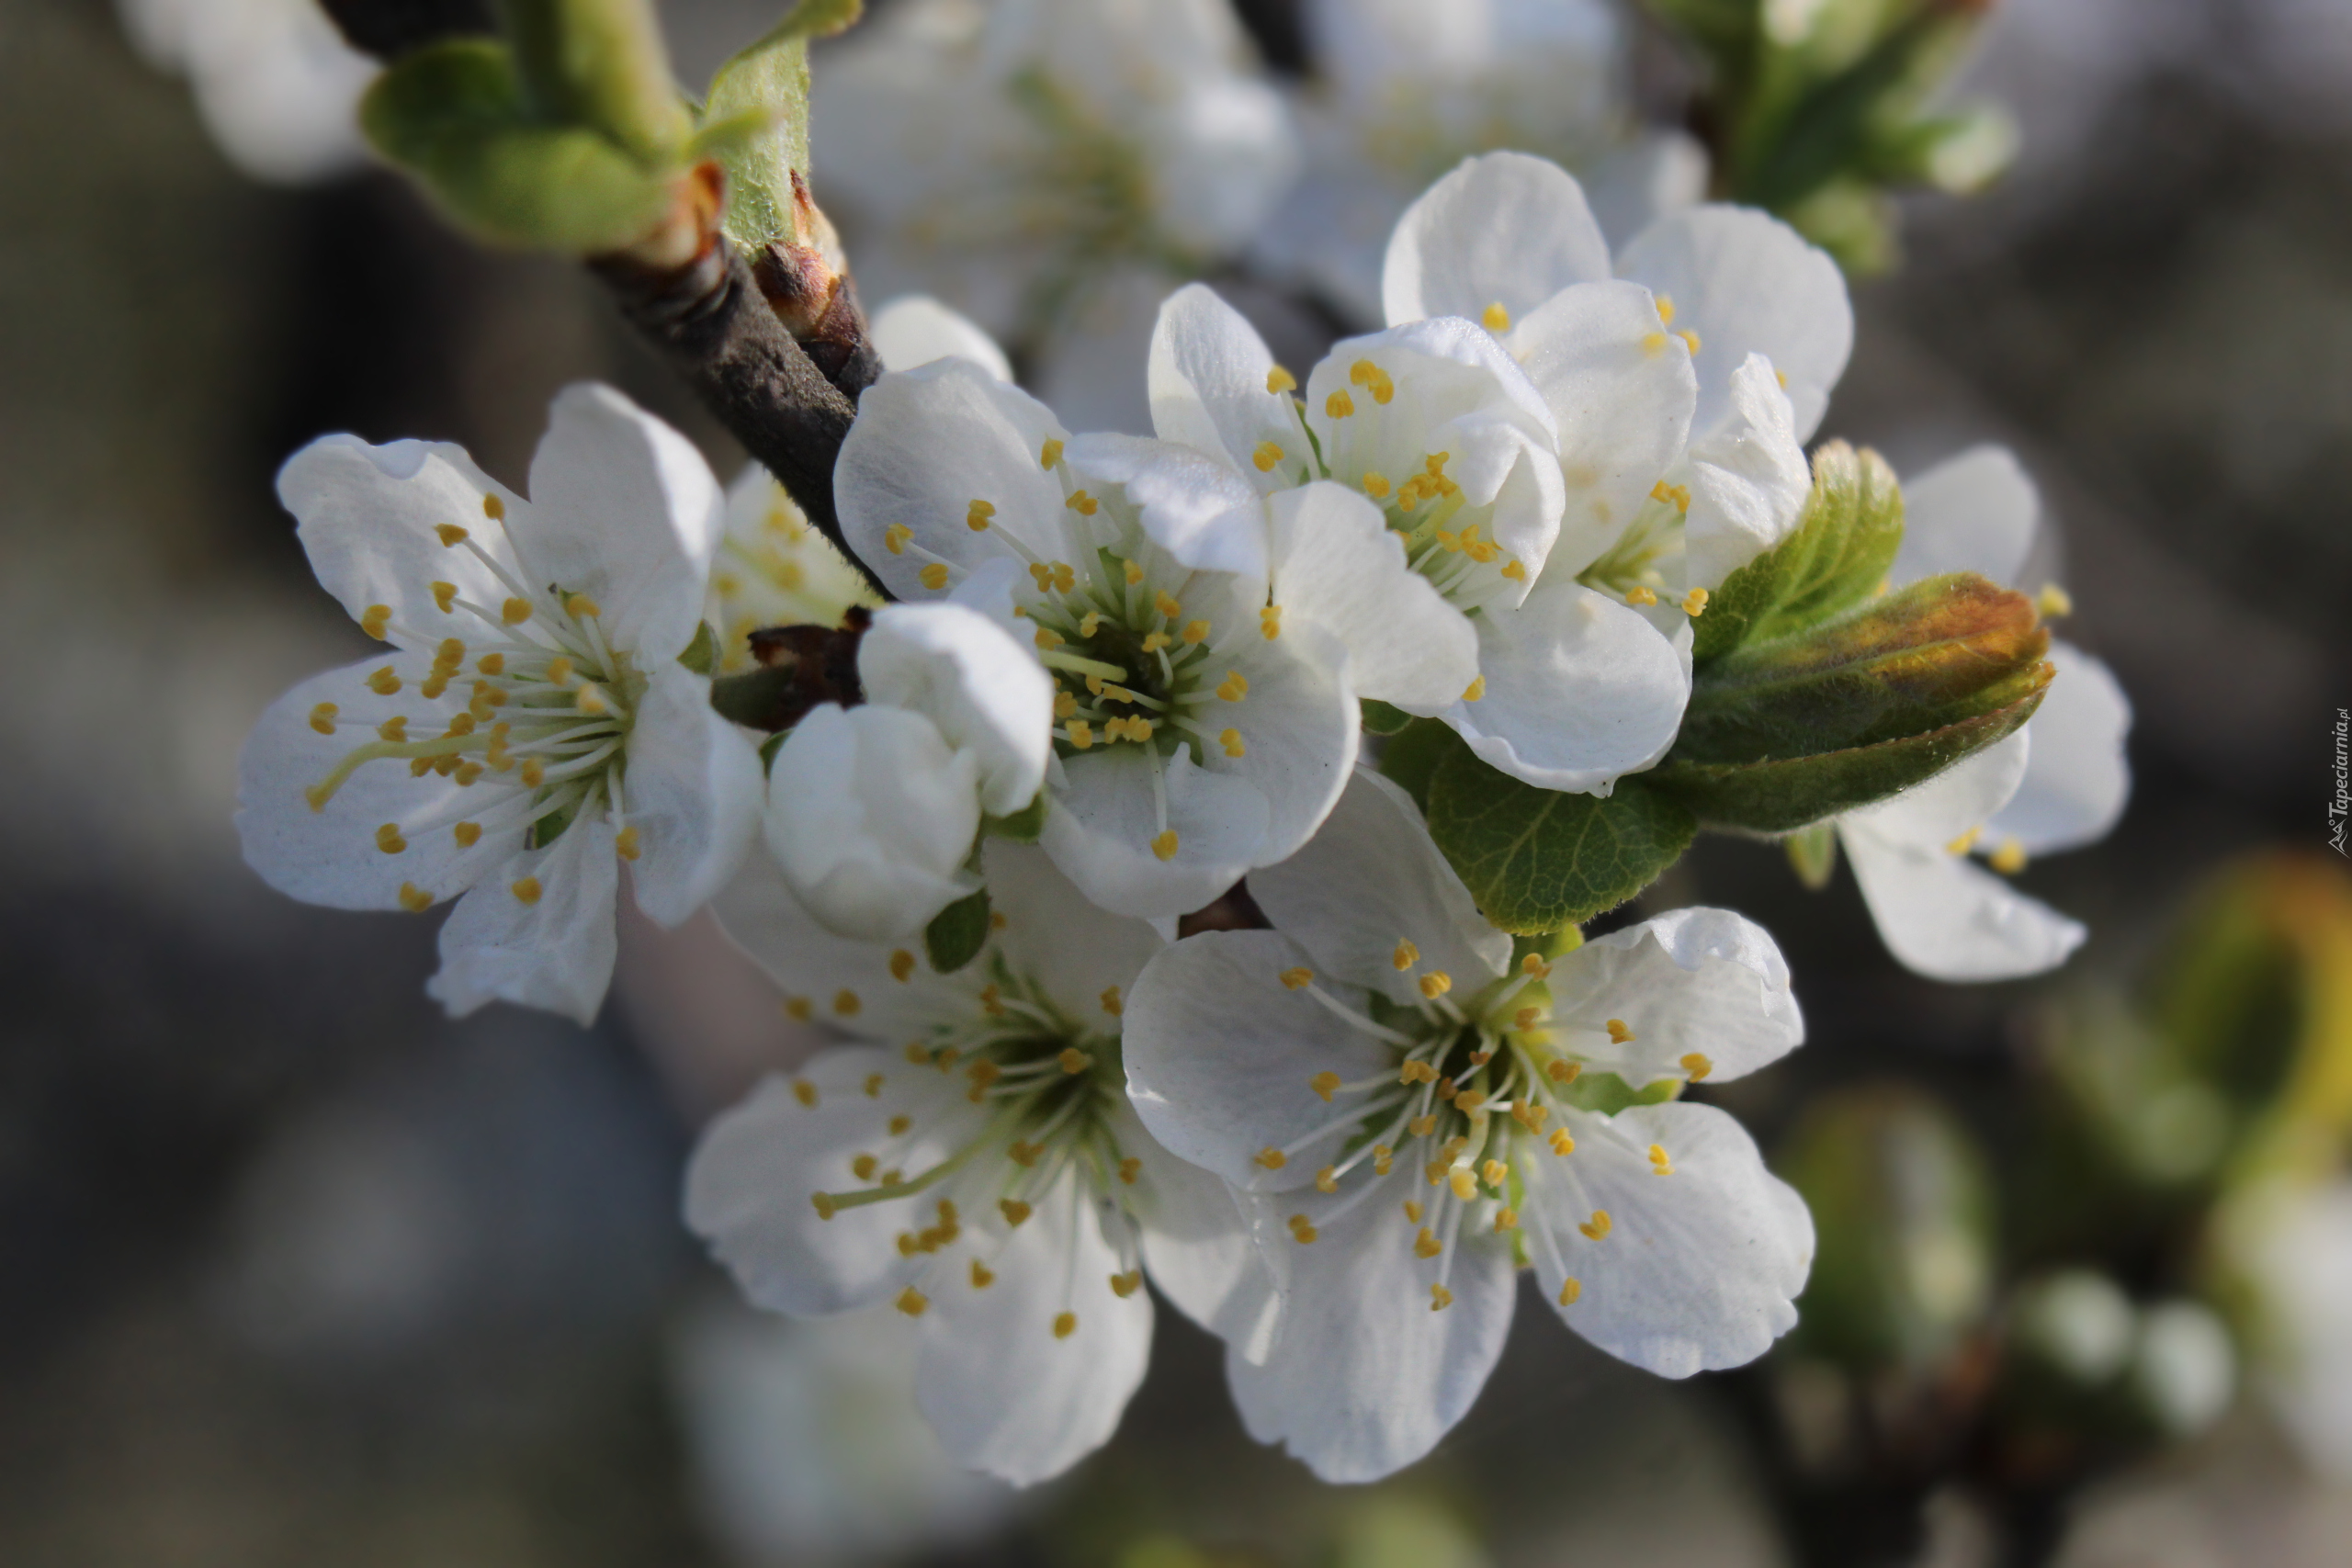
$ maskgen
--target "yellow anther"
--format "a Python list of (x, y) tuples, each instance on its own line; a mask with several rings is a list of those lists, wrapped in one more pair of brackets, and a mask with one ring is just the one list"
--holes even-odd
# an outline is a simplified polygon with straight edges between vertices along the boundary
[(1483, 312), (1481, 318), (1482, 324), (1490, 332), (1499, 334), (1510, 330), (1511, 323), (1510, 312), (1502, 303), (1498, 301), (1488, 304)]
[(885, 548), (891, 554), (895, 556), (903, 554), (905, 546), (912, 537), (912, 529), (904, 524), (893, 524), (886, 527), (884, 537)]
[(1261, 442), (1252, 451), (1252, 464), (1261, 472), (1269, 472), (1283, 458), (1284, 451), (1278, 444), (1269, 440)]
[(1451, 976), (1446, 972), (1434, 970), (1419, 977), (1419, 987), (1425, 998), (1433, 999), (1447, 993), (1452, 987)]
[(1509, 1175), (1508, 1167), (1498, 1159), (1489, 1158), (1483, 1163), (1480, 1171), (1480, 1178), (1487, 1185), (1498, 1189), (1502, 1188)]
[(1050, 564), (1040, 562), (1030, 562), (1027, 569), (1040, 592), (1049, 590), (1053, 580), (1053, 571)]
[(1060, 463), (1065, 448), (1065, 443), (1060, 438), (1046, 438), (1041, 447), (1040, 456), (1041, 468), (1050, 470)]
[(1431, 1312), (1442, 1311), (1452, 1303), (1454, 1298), (1449, 1289), (1444, 1284), (1432, 1282), (1431, 1288)]
[(527, 787), (537, 788), (544, 783), (545, 769), (543, 764), (537, 758), (526, 759), (521, 765), (518, 776), (522, 784)]
[(1388, 1145), (1376, 1145), (1374, 1148), (1375, 1175), (1385, 1177), (1391, 1172), (1393, 1160), (1393, 1151)]
[(1009, 1227), (1019, 1227), (1033, 1213), (1032, 1206), (1025, 1201), (1011, 1199), (999, 1200), (999, 1209)]
[(458, 590), (454, 583), (444, 581), (435, 581), (429, 584), (430, 591), (437, 608), (444, 614), (451, 613)]
[[(445, 547), (453, 547), (469, 538), (469, 531), (461, 526), (448, 524), (435, 525), (435, 532), (439, 540)], [(486, 502), (495, 498), (485, 498)]]
[(1456, 1099), (1460, 1091), (1457, 1084), (1448, 1079), (1440, 1082), (1435, 1091), (1438, 1098), (1442, 1100), (1451, 1101)]
[(610, 705), (601, 688), (593, 682), (584, 682), (575, 691), (574, 703), (579, 712), (591, 716), (601, 716), (610, 712)]
[(1008, 1158), (1023, 1168), (1033, 1168), (1045, 1152), (1045, 1145), (1014, 1139), (1009, 1145), (1006, 1151)]
[(987, 1289), (994, 1280), (997, 1275), (976, 1258), (970, 1260), (969, 1270), (970, 1283), (975, 1290)]
[(517, 625), (528, 620), (533, 613), (530, 601), (520, 597), (510, 597), (505, 600), (502, 608), (502, 620), (508, 625)]
[(1219, 734), (1218, 739), (1226, 756), (1231, 759), (1240, 759), (1246, 755), (1246, 745), (1238, 730), (1228, 727)]
[(1549, 978), (1550, 965), (1537, 953), (1530, 953), (1521, 959), (1520, 965), (1521, 972), (1539, 980)]
[(975, 499), (968, 504), (966, 521), (968, 529), (977, 533), (986, 531), (997, 510), (992, 503), (981, 499)]
[(1401, 972), (1409, 969), (1418, 962), (1419, 955), (1417, 946), (1408, 939), (1400, 939), (1392, 953), (1391, 959), (1393, 967)]
[(1434, 1130), (1437, 1119), (1436, 1112), (1430, 1112), (1412, 1119), (1408, 1124), (1408, 1131), (1410, 1135), (1417, 1137), (1429, 1136)]
[(1067, 719), (1074, 716), (1077, 710), (1077, 698), (1069, 691), (1057, 689), (1054, 701), (1054, 715), (1057, 719)]
[(1595, 1209), (1589, 1221), (1580, 1224), (1577, 1228), (1588, 1238), (1596, 1241), (1605, 1238), (1611, 1231), (1611, 1219), (1607, 1210)]
[(457, 765), (451, 772), (453, 782), (460, 787), (468, 787), (478, 781), (484, 770), (480, 763), (469, 761)]
[(1120, 987), (1114, 985), (1104, 989), (1098, 997), (1100, 1006), (1106, 1014), (1114, 1017), (1121, 1016), (1125, 1009)]
[(1369, 391), (1377, 404), (1385, 405), (1394, 396), (1394, 383), (1386, 373), (1368, 359), (1359, 359), (1351, 367), (1350, 379), (1352, 384), (1363, 387)]
[(1211, 630), (1211, 623), (1204, 619), (1196, 619), (1187, 623), (1183, 627), (1182, 634), (1182, 640), (1189, 645), (1197, 645), (1207, 639)]
[(1946, 853), (1960, 855), (1969, 852), (1981, 839), (1984, 829), (1981, 825), (1967, 830), (1945, 844)]
[(447, 737), (462, 737), (473, 733), (478, 726), (478, 722), (470, 713), (459, 713), (452, 717), (447, 732)]
[(1337, 1191), (1337, 1179), (1336, 1166), (1327, 1165), (1318, 1170), (1315, 1179), (1315, 1185), (1318, 1191), (1328, 1194)]
[(930, 1303), (928, 1298), (911, 1286), (908, 1286), (897, 1296), (895, 1304), (899, 1311), (911, 1317), (920, 1316)]
[(369, 689), (380, 695), (388, 696), (398, 694), (401, 687), (401, 682), (390, 665), (377, 669), (368, 678), (366, 683)]
[(1057, 1056), (1057, 1065), (1065, 1075), (1075, 1076), (1085, 1072), (1091, 1064), (1091, 1056), (1073, 1047), (1067, 1047)]
[(1442, 1245), (1429, 1227), (1423, 1225), (1417, 1235), (1414, 1248), (1417, 1257), (1426, 1259), (1436, 1257), (1442, 1249)]
[(2072, 615), (2074, 606), (2071, 596), (2062, 588), (2053, 583), (2044, 585), (2036, 598), (2037, 610), (2045, 618), (2055, 618)]
[(1555, 1058), (1545, 1066), (1546, 1076), (1554, 1081), (1564, 1086), (1574, 1082), (1581, 1075), (1581, 1063)]
[(1576, 1145), (1574, 1138), (1565, 1126), (1555, 1130), (1549, 1140), (1549, 1145), (1555, 1155), (1564, 1156), (1573, 1152)]
[(1681, 338), (1686, 344), (1690, 355), (1695, 356), (1701, 352), (1702, 342), (1699, 334), (1693, 331), (1685, 330), (1675, 333), (1674, 335)]
[(1521, 1032), (1535, 1027), (1540, 1015), (1540, 1010), (1534, 1006), (1528, 1006), (1518, 1009), (1513, 1017), (1513, 1029)]
[(1573, 1276), (1566, 1279), (1557, 1299), (1559, 1304), (1563, 1307), (1573, 1305), (1580, 1299), (1581, 1292), (1580, 1281)]
[(1162, 831), (1151, 840), (1150, 847), (1155, 856), (1163, 862), (1171, 861), (1178, 852), (1179, 845), (1178, 834), (1172, 828)]
[(1623, 1019), (1611, 1018), (1606, 1021), (1605, 1028), (1612, 1043), (1621, 1045), (1634, 1042), (1636, 1037), (1631, 1029)]
[(1142, 651), (1148, 654), (1157, 652), (1170, 646), (1172, 640), (1165, 632), (1153, 632), (1146, 635), (1142, 644)]
[(1268, 1145), (1253, 1158), (1253, 1162), (1271, 1171), (1282, 1169), (1287, 1164), (1287, 1156), (1279, 1149)]
[(482, 830), (481, 824), (473, 821), (461, 821), (454, 825), (453, 833), (454, 841), (461, 848), (470, 848), (481, 840)]
[(893, 1137), (902, 1136), (911, 1127), (911, 1118), (904, 1113), (892, 1115), (887, 1124), (888, 1134)]
[[(782, 1005), (786, 1015), (797, 1021), (808, 1021), (813, 1014), (813, 1001), (806, 996), (786, 996)], [(814, 1103), (811, 1100), (804, 1099), (804, 1103)]]
[(1524, 581), (1527, 575), (1526, 570), (1522, 562), (1515, 557), (1506, 562), (1499, 571), (1499, 575), (1506, 579), (1513, 581)]
[(1131, 586), (1138, 585), (1144, 581), (1145, 573), (1141, 566), (1133, 560), (1128, 560), (1124, 563), (1123, 574), (1125, 583)]
[(1640, 342), (1640, 347), (1645, 355), (1654, 357), (1664, 350), (1668, 340), (1666, 333), (1662, 332), (1654, 332), (1645, 335)]
[(933, 562), (924, 566), (918, 574), (918, 580), (925, 589), (936, 592), (946, 587), (949, 574), (947, 566), (941, 562)]
[(1100, 502), (1082, 488), (1066, 499), (1065, 506), (1083, 516), (1092, 517), (1100, 511)]
[(1301, 1213), (1293, 1215), (1287, 1223), (1295, 1240), (1301, 1245), (1309, 1245), (1316, 1240), (1318, 1233), (1307, 1215)]
[(1143, 1162), (1138, 1156), (1128, 1156), (1121, 1160), (1117, 1168), (1119, 1179), (1123, 1184), (1134, 1185), (1139, 1178)]
[(1095, 743), (1091, 727), (1087, 721), (1072, 719), (1067, 726), (1067, 737), (1075, 749), (1082, 751), (1090, 749)]
[(854, 1016), (862, 1010), (862, 1002), (856, 992), (847, 987), (838, 990), (832, 1003), (832, 1010), (836, 1015), (845, 1017)]
[(517, 900), (526, 906), (537, 905), (542, 895), (542, 886), (537, 878), (526, 875), (511, 885), (511, 892)]
[(1656, 308), (1662, 324), (1670, 326), (1675, 317), (1675, 306), (1670, 297), (1661, 294), (1655, 297)]
[(1041, 626), (1035, 630), (1033, 640), (1039, 650), (1046, 650), (1063, 643), (1066, 639), (1050, 628)]
[(1711, 595), (1706, 588), (1692, 588), (1682, 601), (1681, 607), (1686, 615), (1695, 618), (1702, 615), (1708, 604)]
[(2028, 853), (2020, 840), (2014, 836), (2006, 838), (1987, 859), (1987, 863), (1996, 872), (2006, 875), (2014, 875), (2023, 871), (2028, 863)]
[(314, 706), (309, 716), (309, 727), (321, 735), (334, 735), (336, 729), (335, 719), (340, 710), (337, 704), (330, 702), (322, 702)]
[(830, 1221), (837, 1212), (837, 1202), (831, 1195), (821, 1191), (811, 1193), (811, 1201), (821, 1221)]
[(1294, 375), (1284, 367), (1277, 364), (1270, 367), (1266, 375), (1265, 384), (1268, 393), (1278, 395), (1295, 390), (1298, 384)]
[(505, 514), (505, 508), (502, 500), (496, 494), (485, 493), (482, 499), (482, 509), (485, 516), (494, 521), (502, 521)]
[(1153, 604), (1159, 615), (1170, 620), (1178, 618), (1182, 613), (1182, 604), (1164, 590), (1156, 592)]
[(1068, 563), (1057, 561), (1051, 563), (1053, 584), (1057, 591), (1066, 592), (1071, 591), (1075, 584), (1075, 569)]
[(390, 606), (383, 604), (374, 604), (368, 607), (360, 618), (361, 628), (368, 635), (379, 640), (387, 640), (386, 632), (391, 613)]
[(1457, 1199), (1466, 1201), (1476, 1197), (1477, 1189), (1476, 1179), (1466, 1167), (1454, 1167), (1448, 1171), (1447, 1178), (1451, 1190)]
[(1081, 619), (1079, 628), (1079, 635), (1081, 639), (1091, 639), (1098, 633), (1102, 618), (1100, 612), (1089, 611)]
[(1138, 1269), (1123, 1273), (1115, 1273), (1109, 1276), (1110, 1286), (1114, 1294), (1123, 1300), (1130, 1297), (1140, 1288), (1142, 1281), (1142, 1271)]
[(375, 832), (374, 840), (379, 851), (388, 854), (396, 854), (405, 850), (407, 843), (398, 825), (393, 823), (384, 823)]
[(1330, 1102), (1336, 1090), (1340, 1087), (1341, 1079), (1336, 1072), (1326, 1070), (1316, 1074), (1309, 1081), (1309, 1087), (1325, 1102)]
[(1648, 1146), (1647, 1155), (1657, 1175), (1665, 1176), (1673, 1174), (1673, 1168), (1668, 1154), (1661, 1145), (1654, 1143)]
[(1266, 640), (1275, 640), (1280, 637), (1282, 610), (1280, 605), (1270, 605), (1261, 608), (1259, 613), (1261, 634)]
[(1443, 550), (1450, 554), (1461, 553), (1463, 546), (1459, 536), (1450, 531), (1440, 529), (1435, 534), (1436, 541)]
[(1625, 599), (1627, 604), (1634, 606), (1652, 606), (1658, 603), (1657, 594), (1648, 586), (1637, 586), (1627, 592)]
[(1312, 983), (1314, 976), (1311, 969), (1302, 966), (1287, 968), (1281, 972), (1278, 977), (1286, 988), (1294, 990), (1303, 988)]
[(431, 895), (417, 887), (414, 884), (403, 881), (398, 894), (398, 900), (401, 908), (409, 912), (422, 912), (432, 906), (434, 900)]
[(1073, 1336), (1078, 1326), (1078, 1320), (1074, 1312), (1063, 1311), (1053, 1319), (1052, 1331), (1056, 1339), (1064, 1339)]
[(1486, 693), (1487, 685), (1486, 677), (1482, 674), (1475, 679), (1464, 691), (1462, 701), (1475, 703), (1482, 700)]
[(851, 1168), (853, 1175), (861, 1182), (871, 1182), (879, 1168), (879, 1161), (870, 1153), (860, 1153), (852, 1161)]
[(1401, 1084), (1409, 1085), (1419, 1082), (1434, 1081), (1438, 1075), (1434, 1066), (1426, 1060), (1412, 1059), (1401, 1064), (1397, 1079)]

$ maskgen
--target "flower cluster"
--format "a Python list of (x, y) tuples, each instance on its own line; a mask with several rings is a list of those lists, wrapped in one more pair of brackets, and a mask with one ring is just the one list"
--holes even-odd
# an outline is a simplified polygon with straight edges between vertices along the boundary
[[(1612, 252), (1575, 179), (1545, 160), (1504, 152), (1464, 162), (1397, 221), (1380, 280), (1387, 323), (1295, 372), (1213, 291), (1183, 287), (1160, 306), (1141, 374), (1155, 435), (1078, 434), (1018, 386), (984, 333), (927, 299), (876, 318), (886, 372), (865, 393), (833, 476), (842, 533), (886, 605), (762, 474), (727, 494), (684, 440), (604, 388), (564, 393), (522, 497), (447, 446), (327, 437), (293, 458), (279, 483), (321, 580), (385, 651), (300, 685), (268, 712), (245, 751), (242, 826), (249, 861), (277, 887), (317, 903), (417, 910), (454, 897), (433, 992), (458, 1012), (496, 998), (592, 1017), (611, 975), (621, 863), (645, 912), (669, 925), (705, 907), (832, 1043), (718, 1121), (692, 1162), (686, 1216), (760, 1305), (812, 1315), (889, 1303), (919, 1323), (918, 1401), (952, 1455), (1021, 1484), (1054, 1476), (1107, 1439), (1145, 1371), (1157, 1294), (1220, 1337), (1244, 1421), (1334, 1481), (1382, 1476), (1426, 1454), (1470, 1405), (1498, 1356), (1523, 1269), (1568, 1326), (1611, 1354), (1669, 1378), (1750, 1361), (1792, 1325), (1814, 1252), (1812, 1218), (1730, 1114), (1686, 1093), (1768, 1066), (1804, 1036), (1787, 964), (1765, 931), (1729, 910), (1689, 907), (1585, 938), (1577, 924), (1654, 879), (1698, 826), (1775, 822), (1842, 840), (1890, 942), (1907, 963), (1959, 976), (2015, 973), (2063, 960), (2080, 931), (1963, 862), (1979, 825), (1995, 864), (2101, 832), (2120, 800), (2121, 698), (2086, 656), (2060, 652), (2056, 702), (2023, 728), (2051, 676), (2032, 605), (1988, 581), (2023, 570), (2032, 499), (2006, 457), (1975, 453), (1919, 481), (1905, 553), (1899, 498), (1856, 499), (1804, 454), (1849, 353), (1852, 320), (1837, 268), (1774, 219), (1722, 206), (1671, 212)], [(1496, 866), (1580, 890), (1539, 921)], [(1968, 669), (1936, 685), (1932, 660), (1954, 645)]]

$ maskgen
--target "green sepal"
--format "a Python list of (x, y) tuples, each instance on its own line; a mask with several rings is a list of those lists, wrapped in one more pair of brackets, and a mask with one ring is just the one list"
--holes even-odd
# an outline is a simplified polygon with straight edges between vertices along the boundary
[(1414, 716), (1391, 705), (1373, 699), (1364, 699), (1360, 703), (1362, 728), (1366, 733), (1385, 737), (1397, 734), (1412, 722)]
[(1454, 752), (1474, 755), (1451, 727), (1437, 719), (1420, 717), (1385, 739), (1378, 754), (1378, 771), (1408, 792), (1426, 818), (1429, 810), (1430, 783), (1439, 766)]
[(1818, 625), (1868, 597), (1884, 581), (1903, 538), (1903, 501), (1895, 475), (1875, 453), (1831, 441), (1813, 457), (1814, 483), (1795, 531), (1773, 549), (1730, 574), (1712, 596), (1694, 626), (1693, 661), (1702, 668), (1747, 645), (1783, 637)]
[(1682, 1077), (1663, 1077), (1637, 1088), (1614, 1073), (1586, 1070), (1570, 1084), (1551, 1091), (1555, 1098), (1564, 1099), (1581, 1110), (1613, 1116), (1631, 1107), (1666, 1103), (1679, 1099), (1686, 1084)]
[(770, 735), (760, 743), (758, 750), (763, 767), (763, 773), (771, 772), (775, 756), (789, 738), (791, 731), (786, 730)]
[(1747, 645), (1699, 671), (1675, 748), (1645, 782), (1686, 806), (1710, 829), (1777, 834), (1795, 830), (1905, 789), (2015, 731), (2037, 707), (2052, 672), (2044, 660), (2049, 639), (2030, 599), (1969, 573), (1923, 581), (1802, 634)]
[(800, 683), (797, 668), (787, 665), (760, 667), (735, 674), (712, 678), (709, 705), (724, 717), (747, 728), (767, 729), (783, 701), (797, 691)]
[(1816, 892), (1826, 888), (1834, 875), (1838, 858), (1838, 842), (1835, 827), (1826, 822), (1795, 831), (1782, 840), (1791, 865), (1804, 886)]
[(1430, 784), (1428, 815), (1431, 835), (1489, 920), (1512, 933), (1546, 933), (1585, 920), (1623, 903), (1657, 879), (1687, 848), (1698, 828), (1690, 811), (1632, 776), (1620, 779), (1608, 797), (1539, 789), (1499, 773), (1462, 745), (1443, 759)]
[(808, 170), (808, 41), (840, 32), (860, 17), (863, 0), (799, 0), (769, 33), (727, 61), (714, 75), (703, 118), (717, 143), (709, 150), (726, 171), (729, 198), (721, 225), (729, 239), (754, 253), (773, 241), (794, 238), (794, 175)]
[(594, 130), (542, 122), (533, 118), (506, 45), (484, 39), (457, 39), (435, 44), (403, 58), (387, 69), (363, 97), (358, 112), (362, 129), (374, 150), (415, 177), (453, 221), (483, 243), (588, 254), (618, 249), (642, 238), (662, 220), (672, 198), (669, 183)]
[(1041, 834), (1047, 810), (1046, 793), (1042, 790), (1028, 805), (1018, 811), (1003, 817), (984, 816), (981, 830), (982, 837), (995, 836), (1025, 844), (1036, 842)]
[(716, 666), (718, 649), (718, 638), (707, 621), (698, 625), (695, 637), (678, 657), (678, 662), (695, 675), (710, 676)]
[(990, 906), (986, 887), (946, 906), (925, 928), (923, 937), (926, 954), (933, 970), (941, 974), (952, 973), (971, 962), (984, 947), (990, 931)]

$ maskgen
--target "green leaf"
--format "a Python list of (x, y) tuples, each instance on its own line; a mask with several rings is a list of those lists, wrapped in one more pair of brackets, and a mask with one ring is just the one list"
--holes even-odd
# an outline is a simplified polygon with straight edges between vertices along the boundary
[(1413, 716), (1403, 710), (1383, 702), (1365, 698), (1360, 703), (1362, 728), (1365, 733), (1385, 737), (1398, 733), (1413, 721)]
[(990, 908), (986, 887), (946, 907), (926, 926), (923, 936), (927, 957), (933, 970), (941, 974), (952, 973), (972, 961), (985, 944), (990, 931)]
[(713, 151), (726, 171), (729, 193), (722, 227), (730, 240), (754, 253), (774, 240), (794, 238), (794, 175), (808, 171), (808, 40), (844, 30), (862, 15), (862, 0), (799, 0), (770, 32), (724, 63), (714, 77), (705, 109), (705, 123), (715, 130), (723, 123), (757, 116), (762, 127), (747, 134), (730, 134)]
[(1633, 897), (1671, 865), (1691, 840), (1698, 826), (1689, 811), (1633, 775), (1621, 779), (1607, 798), (1538, 789), (1491, 768), (1463, 745), (1442, 760), (1430, 785), (1429, 819), (1431, 834), (1487, 918), (1504, 931), (1519, 933), (1548, 932), (1589, 919)]
[(1901, 490), (1892, 470), (1875, 453), (1831, 441), (1814, 454), (1814, 485), (1796, 530), (1777, 547), (1729, 575), (1695, 624), (1694, 660), (1703, 666), (1751, 643), (1783, 637), (1820, 623), (1866, 598), (1883, 582), (1903, 540)]
[(1047, 802), (1046, 792), (1042, 790), (1027, 806), (1016, 812), (1004, 817), (984, 816), (981, 831), (983, 836), (995, 836), (1023, 843), (1035, 843), (1041, 834), (1046, 815)]
[(1782, 840), (1792, 866), (1803, 885), (1809, 890), (1816, 892), (1826, 888), (1835, 873), (1838, 852), (1838, 842), (1834, 826), (1825, 823), (1796, 831)]
[(619, 248), (641, 238), (661, 220), (671, 198), (667, 183), (595, 131), (533, 120), (505, 45), (481, 39), (447, 40), (405, 57), (386, 70), (364, 96), (358, 112), (363, 130), (377, 152), (415, 177), (454, 222), (485, 243), (587, 254)]
[(710, 675), (716, 664), (718, 645), (717, 635), (707, 621), (698, 625), (695, 636), (685, 649), (678, 656), (678, 662), (693, 673), (705, 676)]
[(1379, 750), (1378, 771), (1405, 789), (1427, 817), (1429, 809), (1430, 783), (1439, 766), (1453, 752), (1473, 755), (1451, 727), (1437, 719), (1420, 717), (1386, 740)]

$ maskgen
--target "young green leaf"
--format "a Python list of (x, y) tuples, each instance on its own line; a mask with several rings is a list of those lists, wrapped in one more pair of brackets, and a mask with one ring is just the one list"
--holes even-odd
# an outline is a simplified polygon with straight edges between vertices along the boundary
[[(729, 238), (753, 254), (772, 241), (795, 239), (794, 183), (796, 173), (805, 179), (808, 164), (808, 41), (842, 31), (862, 15), (862, 0), (799, 0), (769, 33), (726, 62), (714, 76), (703, 117), (715, 143), (709, 150), (727, 171), (729, 197), (722, 226)], [(722, 125), (731, 127), (723, 138), (717, 134)]]
[(1633, 775), (1620, 780), (1607, 797), (1538, 789), (1491, 768), (1464, 745), (1444, 757), (1430, 784), (1428, 809), (1430, 833), (1488, 919), (1506, 931), (1541, 933), (1580, 922), (1626, 901), (1657, 878), (1687, 848), (1698, 826), (1689, 811)]
[(988, 891), (984, 888), (951, 904), (933, 918), (923, 932), (926, 953), (933, 970), (942, 974), (952, 973), (972, 961), (984, 946), (990, 930), (990, 910)]
[(1694, 660), (1702, 667), (1748, 645), (1789, 636), (1820, 624), (1867, 597), (1884, 581), (1903, 538), (1901, 490), (1891, 468), (1875, 453), (1831, 441), (1814, 456), (1814, 485), (1797, 529), (1777, 547), (1732, 573), (1712, 597), (1695, 626)]

